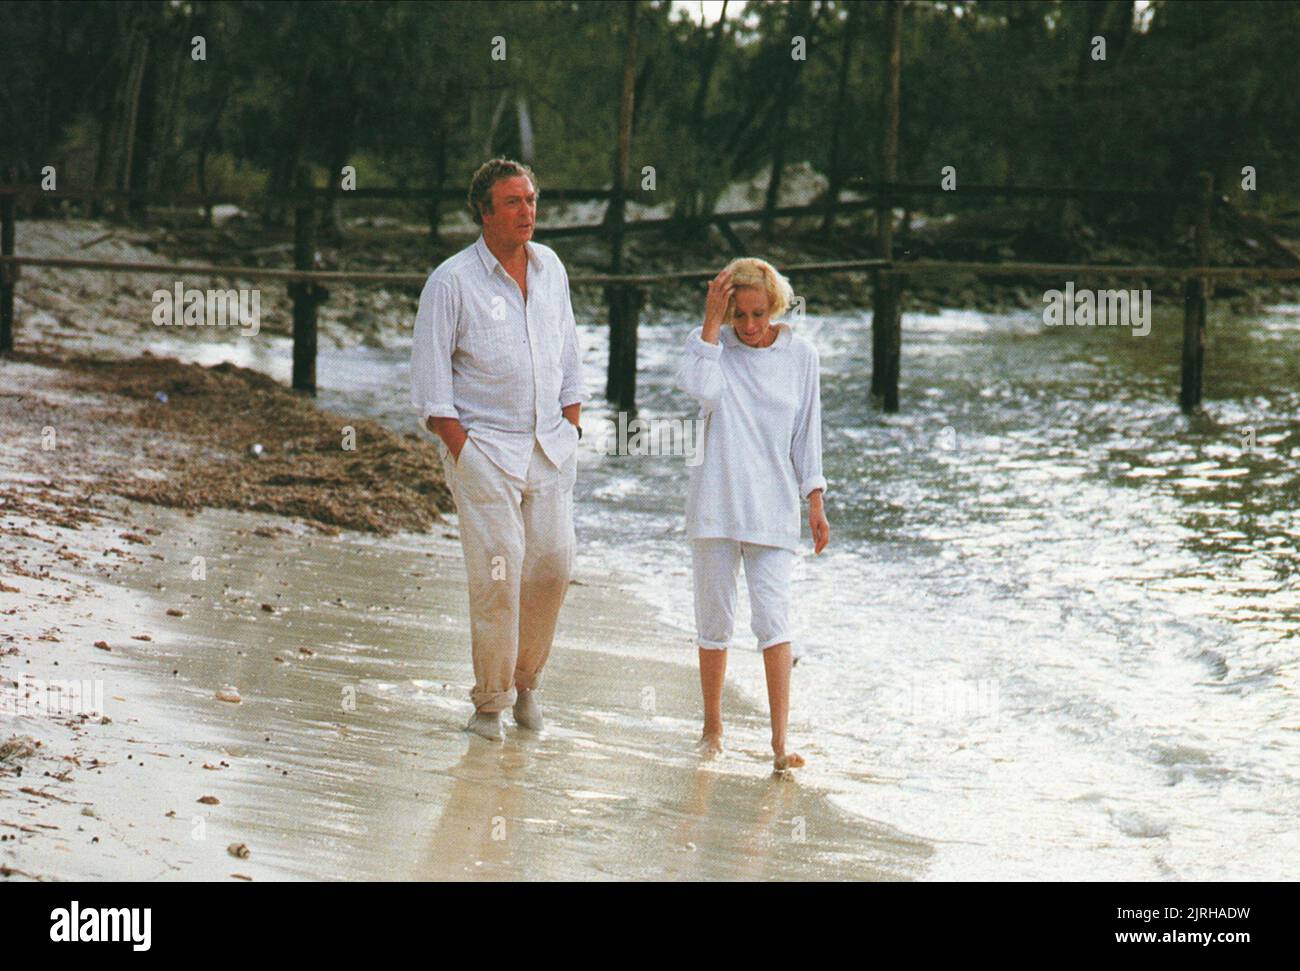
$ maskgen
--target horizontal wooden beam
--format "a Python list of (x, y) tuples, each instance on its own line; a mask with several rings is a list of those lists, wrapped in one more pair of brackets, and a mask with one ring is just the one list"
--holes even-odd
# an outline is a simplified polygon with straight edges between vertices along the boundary
[(950, 197), (963, 197), (1053, 198), (1057, 199), (1087, 197), (1144, 200), (1163, 200), (1195, 202), (1199, 199), (1198, 191), (1190, 189), (1186, 191), (1145, 189), (1131, 189), (1092, 187), (1070, 187), (976, 184), (959, 184), (958, 188), (948, 190), (937, 182), (917, 183), (890, 183), (872, 182), (860, 177), (850, 179), (843, 184), (846, 189), (890, 196), (935, 195)]
[[(758, 221), (769, 218), (796, 218), (800, 217), (821, 218), (827, 211), (838, 212), (873, 208), (878, 204), (870, 199), (841, 201), (833, 204), (817, 203), (811, 205), (776, 207), (771, 210), (758, 209), (728, 212), (718, 212), (689, 218), (657, 217), (636, 220), (624, 224), (624, 233), (650, 231), (671, 226)], [(538, 227), (534, 234), (540, 238), (553, 238), (603, 235), (608, 233), (608, 227), (604, 223), (578, 226)]]
[[(1082, 264), (1012, 263), (939, 261), (893, 262), (876, 259), (851, 260), (787, 265), (777, 269), (788, 275), (834, 272), (878, 272), (888, 275), (907, 276), (930, 273), (967, 273), (990, 276), (1090, 276), (1146, 277), (1179, 280), (1198, 277), (1279, 280), (1300, 279), (1300, 268), (1203, 266), (1182, 267)], [(287, 281), (386, 283), (397, 285), (424, 285), (428, 273), (323, 270), (307, 271), (284, 268), (154, 262), (122, 262), (71, 258), (14, 256), (0, 258), (0, 265), (83, 269), (109, 272), (169, 274), (191, 276), (260, 278)], [(716, 268), (648, 274), (595, 274), (571, 276), (569, 283), (575, 287), (620, 284), (638, 286), (712, 278), (718, 272)]]
[[(270, 202), (296, 203), (332, 198), (429, 200), (436, 196), (443, 200), (465, 200), (468, 193), (463, 189), (451, 189), (380, 187), (345, 190), (338, 187), (315, 188), (288, 192), (271, 196), (263, 194), (219, 194), (205, 195), (185, 192), (163, 193), (153, 191), (82, 188), (47, 190), (31, 185), (0, 185), (0, 195), (13, 195), (23, 199), (40, 198), (55, 200), (97, 199), (102, 200), (122, 200), (157, 206), (178, 205), (192, 205), (201, 206), (231, 204), (251, 208), (261, 207)], [(563, 201), (608, 199), (612, 193), (609, 189), (566, 188), (542, 189), (538, 199)]]
[(987, 276), (1055, 276), (1072, 275), (1134, 277), (1147, 277), (1180, 280), (1197, 277), (1264, 279), (1273, 280), (1300, 279), (1300, 268), (1209, 266), (1176, 267), (1156, 266), (1136, 266), (1101, 264), (1059, 264), (1016, 262), (996, 263), (982, 262), (934, 261), (917, 261), (909, 263), (894, 263), (880, 272), (895, 275), (909, 275), (938, 272), (953, 273), (969, 273)]

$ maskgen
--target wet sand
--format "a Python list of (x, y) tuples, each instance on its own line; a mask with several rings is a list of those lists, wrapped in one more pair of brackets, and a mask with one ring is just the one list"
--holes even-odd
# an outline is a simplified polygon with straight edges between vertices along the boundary
[[(658, 626), (607, 577), (580, 575), (572, 588), (541, 697), (550, 723), (541, 735), (510, 730), (503, 746), (464, 734), (470, 669), (460, 545), (446, 534), (377, 537), (347, 532), (331, 538), (255, 514), (210, 510), (198, 514), (123, 502), (109, 510), (152, 539), (148, 553), (122, 560), (109, 578), (67, 571), (82, 588), (67, 603), (24, 578), (26, 608), (10, 616), (13, 653), (3, 659), (3, 676), (102, 680), (108, 721), (27, 714), (5, 720), (8, 733), (41, 740), (41, 747), (0, 778), (0, 857), (9, 875), (46, 879), (906, 879), (919, 875), (931, 850), (924, 843), (837, 811), (816, 782), (834, 767), (814, 765), (793, 781), (771, 775), (764, 713), (728, 689), (730, 750), (722, 760), (702, 763), (692, 749), (699, 730), (696, 674), (689, 665), (649, 659), (650, 651), (689, 658), (680, 636)], [(88, 552), (113, 536), (104, 526), (73, 530), (34, 526)], [(207, 557), (206, 580), (191, 579), (193, 556)], [(600, 650), (613, 642), (643, 654), (621, 657)], [(215, 699), (225, 686), (239, 690), (239, 704)], [(246, 859), (228, 850), (246, 844)]]
[[(666, 628), (600, 564), (580, 562), (540, 698), (550, 724), (540, 735), (511, 731), (501, 746), (465, 734), (471, 673), (464, 571), (454, 525), (427, 502), (429, 532), (357, 529), (237, 508), (172, 508), (112, 495), (129, 474), (216, 433), (197, 411), (185, 428), (156, 427), (147, 435), (80, 430), (84, 447), (55, 459), (6, 434), (0, 477), (0, 876), (37, 880), (530, 879), (909, 879), (923, 874), (930, 845), (837, 809), (830, 799), (836, 772), (792, 723), (792, 739), (813, 761), (794, 781), (771, 775), (766, 712), (746, 700), (734, 683), (761, 684), (757, 657), (736, 656), (725, 702), (730, 750), (723, 759), (703, 763), (693, 750), (699, 729), (698, 677), (689, 638)], [(6, 433), (54, 415), (62, 434), (94, 404), (102, 423), (121, 405), (121, 390), (60, 385), (31, 360), (4, 363), (5, 376), (41, 389), (8, 402)], [(102, 686), (102, 711), (58, 710), (38, 688), (58, 680)], [(350, 520), (373, 528), (373, 515), (336, 504)], [(348, 495), (355, 506), (378, 502), (363, 484)], [(216, 697), (233, 689), (238, 704)]]

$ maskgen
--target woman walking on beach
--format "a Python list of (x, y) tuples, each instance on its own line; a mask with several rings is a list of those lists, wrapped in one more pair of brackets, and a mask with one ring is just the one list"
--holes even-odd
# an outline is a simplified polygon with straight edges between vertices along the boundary
[(701, 418), (706, 419), (702, 462), (692, 469), (686, 504), (687, 535), (692, 547), (695, 612), (704, 707), (703, 750), (712, 755), (722, 751), (721, 699), (728, 649), (733, 633), (737, 578), (742, 560), (750, 597), (752, 631), (763, 654), (769, 699), (775, 770), (803, 766), (802, 756), (785, 750), (792, 654), (789, 609), (791, 574), (801, 535), (800, 498), (807, 496), (809, 525), (816, 554), (829, 542), (829, 525), (824, 514), (818, 354), (813, 346), (784, 323), (772, 322), (789, 308), (794, 293), (785, 278), (766, 261), (748, 258), (733, 261), (709, 283), (704, 324), (689, 335), (676, 385), (699, 401)]

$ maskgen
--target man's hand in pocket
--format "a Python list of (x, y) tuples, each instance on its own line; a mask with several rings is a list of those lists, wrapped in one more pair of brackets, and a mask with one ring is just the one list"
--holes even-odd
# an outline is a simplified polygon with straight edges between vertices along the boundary
[(446, 417), (430, 417), (427, 422), (429, 429), (441, 439), (451, 453), (454, 460), (458, 462), (460, 453), (469, 437), (458, 419)]

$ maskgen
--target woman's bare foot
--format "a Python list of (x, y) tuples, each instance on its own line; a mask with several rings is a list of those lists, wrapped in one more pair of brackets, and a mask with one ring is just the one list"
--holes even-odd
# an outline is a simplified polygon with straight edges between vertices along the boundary
[(721, 733), (709, 733), (705, 732), (702, 736), (697, 746), (697, 751), (706, 758), (712, 758), (720, 755), (724, 751)]
[(778, 755), (774, 757), (774, 771), (781, 772), (796, 768), (803, 767), (805, 764), (803, 757), (796, 753), (787, 753), (789, 754)]

